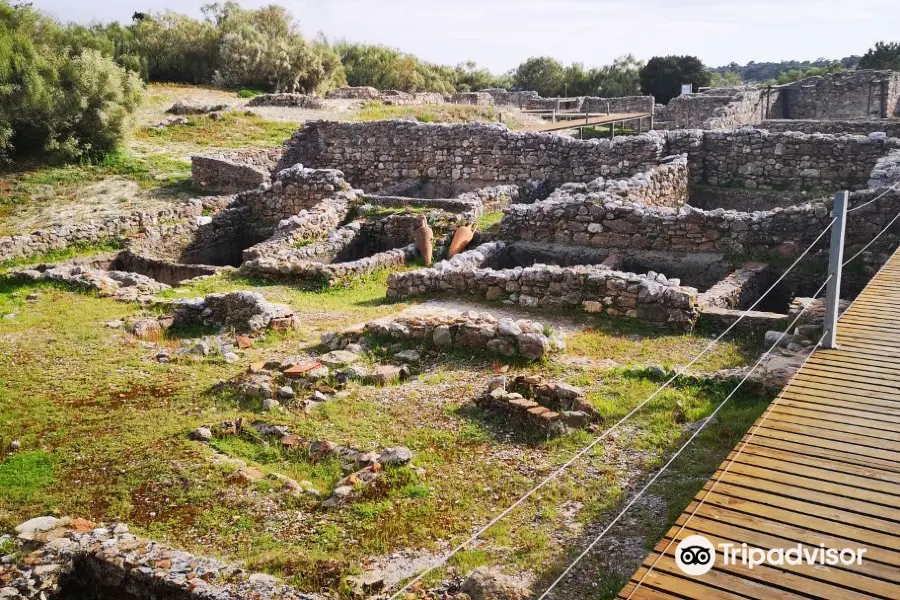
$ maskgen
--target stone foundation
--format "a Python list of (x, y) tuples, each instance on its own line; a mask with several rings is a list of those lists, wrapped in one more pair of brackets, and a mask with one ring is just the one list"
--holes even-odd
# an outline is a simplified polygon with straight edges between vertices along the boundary
[(263, 94), (253, 97), (247, 104), (248, 107), (266, 106), (279, 107), (288, 107), (321, 110), (327, 108), (324, 100), (318, 96), (295, 93), (279, 93), (277, 94)]
[(393, 274), (389, 277), (387, 297), (394, 300), (425, 293), (448, 292), (475, 296), (490, 300), (505, 298), (514, 303), (527, 307), (582, 307), (590, 312), (603, 312), (609, 315), (634, 317), (656, 324), (672, 324), (690, 328), (698, 313), (696, 289), (674, 284), (661, 275), (655, 278), (616, 271), (604, 265), (586, 265), (567, 267), (544, 265), (497, 270), (483, 266), (504, 251), (506, 244), (502, 242), (486, 244), (438, 263), (433, 268)]
[(518, 357), (530, 360), (536, 360), (561, 347), (562, 341), (545, 331), (544, 326), (536, 321), (504, 319), (497, 319), (490, 314), (470, 311), (458, 316), (441, 315), (432, 317), (422, 316), (401, 316), (376, 320), (365, 324), (361, 331), (350, 331), (339, 334), (340, 339), (355, 341), (362, 335), (402, 342), (412, 342), (428, 347), (445, 350), (466, 348), (486, 351), (508, 357)]
[(193, 155), (191, 159), (192, 181), (199, 189), (221, 193), (234, 193), (254, 188), (269, 181), (271, 172), (277, 163), (283, 151), (279, 147), (270, 149), (244, 149), (204, 155)]
[(236, 330), (253, 332), (268, 328), (279, 330), (286, 330), (295, 328), (297, 324), (293, 311), (289, 306), (269, 302), (259, 293), (244, 291), (210, 294), (205, 297), (179, 300), (159, 303), (162, 307), (173, 308), (174, 321), (173, 326), (178, 327), (197, 325), (235, 328)]
[(506, 377), (500, 377), (493, 380), (484, 394), (478, 397), (474, 403), (480, 407), (500, 413), (503, 417), (526, 427), (534, 428), (549, 436), (562, 434), (571, 429), (579, 429), (601, 420), (599, 414), (586, 400), (582, 389), (559, 382), (544, 382), (540, 376), (518, 376), (508, 383)]
[(302, 593), (281, 583), (270, 575), (249, 573), (237, 565), (225, 563), (216, 559), (197, 556), (130, 534), (124, 524), (112, 524), (106, 527), (82, 519), (39, 517), (18, 526), (19, 538), (14, 556), (28, 556), (24, 561), (0, 565), (0, 595), (6, 600), (75, 600), (80, 598), (131, 600), (191, 600), (201, 598), (215, 598), (221, 600), (253, 598), (260, 600), (322, 600), (319, 596)]

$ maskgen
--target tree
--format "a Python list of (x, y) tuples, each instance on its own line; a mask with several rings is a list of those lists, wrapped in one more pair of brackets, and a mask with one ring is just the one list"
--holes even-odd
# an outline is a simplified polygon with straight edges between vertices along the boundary
[(537, 91), (542, 97), (552, 97), (562, 95), (565, 89), (566, 77), (566, 72), (562, 64), (553, 58), (544, 56), (545, 57), (533, 57), (520, 64), (513, 77), (514, 85), (520, 89)]
[(709, 86), (713, 88), (724, 88), (740, 86), (742, 82), (740, 75), (732, 71), (727, 71), (723, 73), (717, 72), (712, 72)]
[(835, 63), (827, 67), (814, 67), (807, 69), (792, 69), (779, 74), (775, 81), (775, 84), (782, 85), (794, 82), (808, 77), (821, 76), (830, 73), (840, 72), (844, 70), (839, 64)]
[(698, 57), (690, 56), (679, 56), (671, 55), (663, 57), (653, 57), (640, 71), (640, 82), (643, 93), (653, 95), (657, 102), (664, 104), (680, 94), (681, 84), (691, 84), (694, 89), (709, 86), (712, 77)]
[(640, 94), (640, 85), (639, 72), (645, 64), (629, 54), (616, 58), (613, 63), (599, 69), (599, 80), (598, 89), (592, 95), (607, 97), (635, 96)]
[(900, 70), (900, 43), (892, 42), (888, 43), (882, 42), (877, 42), (874, 47), (868, 50), (859, 61), (858, 68), (863, 69), (894, 70)]

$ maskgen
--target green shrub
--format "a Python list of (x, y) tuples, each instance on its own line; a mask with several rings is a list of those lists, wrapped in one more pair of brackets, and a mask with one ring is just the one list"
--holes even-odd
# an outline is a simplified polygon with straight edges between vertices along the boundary
[(99, 50), (88, 48), (72, 51), (70, 46), (60, 46), (65, 39), (56, 23), (26, 6), (14, 7), (0, 1), (0, 129), (0, 161), (23, 156), (64, 161), (99, 158), (115, 149), (126, 133), (131, 116), (141, 101), (143, 84), (138, 74), (117, 65), (111, 58), (103, 56)]
[(258, 89), (244, 88), (237, 91), (237, 96), (240, 98), (252, 98), (265, 93), (264, 91)]

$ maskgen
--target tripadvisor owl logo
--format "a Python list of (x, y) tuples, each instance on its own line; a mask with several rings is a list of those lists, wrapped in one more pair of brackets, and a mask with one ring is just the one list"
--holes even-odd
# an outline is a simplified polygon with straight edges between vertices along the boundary
[(706, 537), (699, 535), (690, 535), (681, 541), (677, 547), (675, 552), (676, 564), (685, 574), (693, 576), (699, 576), (704, 574), (711, 570), (715, 561), (715, 549), (712, 543)]

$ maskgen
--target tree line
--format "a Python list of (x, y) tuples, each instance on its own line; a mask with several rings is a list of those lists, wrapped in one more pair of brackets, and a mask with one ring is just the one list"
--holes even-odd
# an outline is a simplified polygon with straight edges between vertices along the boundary
[(734, 86), (761, 77), (779, 84), (808, 75), (854, 67), (900, 69), (900, 44), (879, 42), (863, 56), (834, 61), (753, 63), (709, 69), (695, 56), (655, 56), (645, 63), (628, 54), (597, 68), (576, 62), (567, 66), (550, 56), (531, 57), (504, 74), (495, 74), (471, 61), (451, 66), (431, 63), (391, 47), (342, 41), (330, 42), (321, 33), (310, 40), (302, 35), (297, 22), (285, 8), (274, 4), (249, 10), (232, 1), (206, 4), (199, 19), (172, 11), (153, 13), (135, 12), (130, 23), (62, 24), (23, 2), (0, 0), (0, 162), (29, 156), (62, 160), (92, 160), (114, 149), (126, 132), (129, 119), (140, 103), (144, 82), (168, 82), (213, 85), (237, 90), (321, 93), (343, 85), (366, 86), (410, 92), (453, 92), (500, 88), (537, 91), (541, 96), (621, 96), (652, 94), (662, 104), (680, 94), (683, 83), (697, 88)]

